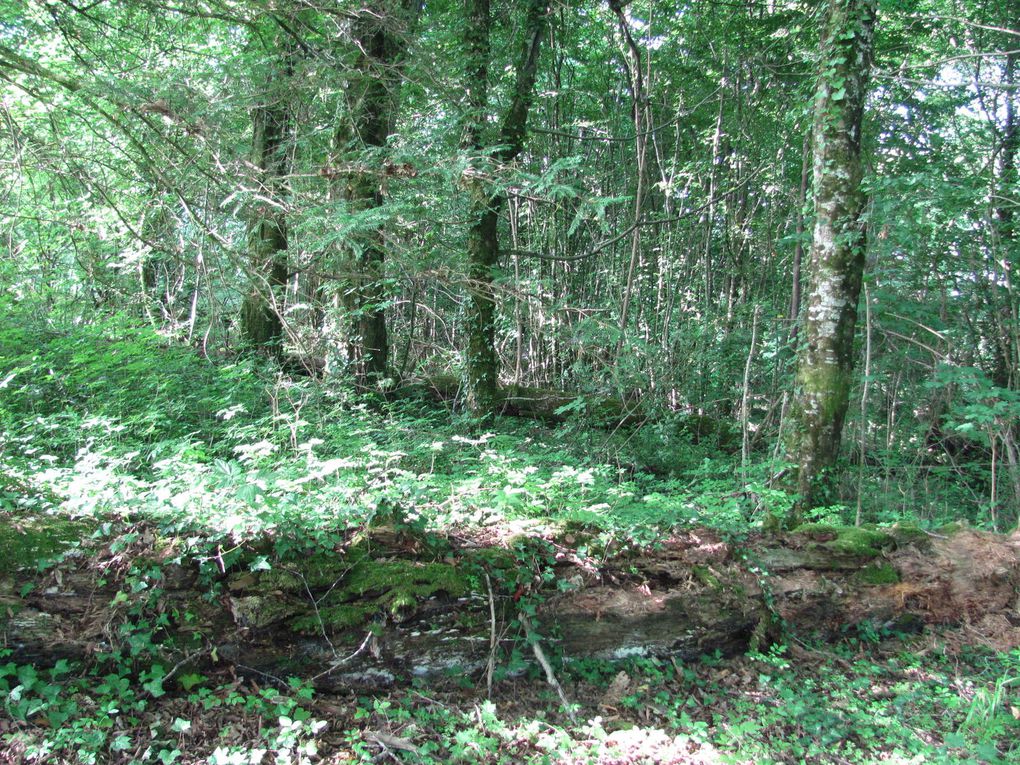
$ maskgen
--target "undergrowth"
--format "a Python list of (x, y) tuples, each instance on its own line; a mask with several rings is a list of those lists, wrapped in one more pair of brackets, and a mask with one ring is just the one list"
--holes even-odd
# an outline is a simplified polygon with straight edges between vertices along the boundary
[(0, 664), (0, 691), (4, 698), (6, 751), (0, 761), (247, 764), (252, 763), (370, 763), (385, 758), (395, 762), (548, 763), (959, 763), (990, 764), (1016, 761), (1017, 710), (1014, 689), (1020, 681), (1020, 653), (973, 652), (951, 657), (939, 651), (937, 638), (926, 646), (893, 640), (866, 647), (845, 644), (812, 660), (791, 660), (783, 646), (731, 661), (708, 656), (690, 665), (638, 659), (615, 663), (586, 661), (566, 666), (561, 674), (569, 695), (586, 701), (574, 706), (572, 722), (553, 694), (525, 678), (503, 682), (489, 700), (482, 689), (421, 685), (357, 696), (318, 694), (295, 677), (283, 688), (192, 672), (168, 681), (161, 666), (137, 674), (89, 671), (63, 661), (44, 671), (30, 665)]
[[(440, 589), (454, 596), (466, 591), (460, 577), (506, 577), (495, 585), (521, 594), (528, 577), (541, 581), (556, 557), (533, 538), (567, 540), (581, 557), (646, 546), (677, 528), (706, 526), (738, 538), (789, 512), (793, 499), (768, 481), (780, 468), (762, 455), (745, 468), (715, 440), (698, 441), (671, 417), (629, 432), (599, 430), (580, 418), (557, 430), (511, 418), (482, 424), (420, 399), (381, 399), (338, 384), (290, 378), (256, 358), (213, 364), (119, 318), (58, 332), (36, 317), (19, 315), (0, 330), (0, 519), (9, 531), (0, 536), (0, 576), (18, 596), (3, 604), (15, 616), (34, 583), (29, 571), (52, 568), (58, 588), (63, 564), (103, 549), (104, 585), (113, 589), (107, 640), (84, 662), (18, 663), (0, 655), (2, 761), (99, 763), (418, 762), (1000, 762), (1013, 755), (1020, 654), (985, 654), (952, 660), (935, 650), (913, 658), (905, 646), (846, 645), (820, 662), (793, 661), (781, 650), (727, 662), (709, 657), (697, 664), (576, 662), (559, 668), (570, 698), (584, 701), (569, 717), (554, 696), (507, 672), (491, 701), (472, 685), (376, 692), (360, 698), (321, 695), (300, 678), (260, 682), (189, 666), (188, 657), (210, 649), (196, 632), (193, 644), (176, 646), (181, 663), (166, 664), (168, 625), (199, 620), (187, 607), (165, 603), (163, 586), (172, 566), (192, 563), (214, 609), (228, 573), (284, 572), (289, 562), (358, 549), (358, 534), (374, 528), (427, 540), (429, 533), (464, 533), (499, 541), (516, 559), (453, 575), (448, 550), (416, 548), (382, 568), (369, 558), (352, 563), (343, 586), (334, 586), (336, 619), (367, 624), (375, 614), (344, 611), (344, 593), (371, 591), (379, 608), (393, 611)], [(815, 513), (812, 520), (834, 525), (850, 521), (850, 509), (837, 503)], [(410, 579), (408, 586), (381, 587), (388, 570)]]

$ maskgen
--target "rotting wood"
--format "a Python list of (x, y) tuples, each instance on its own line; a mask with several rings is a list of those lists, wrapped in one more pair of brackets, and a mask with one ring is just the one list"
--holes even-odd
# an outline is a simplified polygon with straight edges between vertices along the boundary
[[(869, 631), (922, 629), (926, 625), (966, 624), (988, 644), (1005, 651), (1020, 645), (1020, 535), (1002, 537), (965, 528), (937, 537), (906, 527), (877, 532), (815, 525), (792, 534), (763, 536), (737, 548), (706, 529), (677, 533), (653, 551), (612, 557), (597, 573), (566, 560), (556, 568), (557, 585), (540, 604), (535, 623), (547, 648), (569, 659), (641, 656), (691, 660), (717, 651), (729, 656), (743, 651), (767, 631), (777, 638), (783, 629), (797, 640), (835, 640), (854, 627)], [(185, 654), (195, 656), (193, 666), (225, 661), (239, 671), (279, 678), (302, 676), (325, 688), (388, 684), (412, 678), (485, 673), (492, 651), (490, 596), (484, 583), (456, 597), (439, 588), (396, 616), (389, 610), (362, 623), (294, 630), (299, 620), (319, 611), (309, 596), (321, 599), (331, 584), (306, 572), (305, 578), (282, 576), (280, 571), (226, 573), (219, 598), (211, 602), (191, 569), (167, 565), (159, 607), (169, 614), (191, 613), (191, 621), (173, 620), (168, 631), (183, 648), (165, 657), (171, 667)], [(0, 576), (0, 632), (15, 661), (49, 662), (59, 658), (83, 658), (114, 648), (123, 614), (111, 605), (119, 588), (112, 575), (105, 584), (87, 555), (78, 555), (75, 567), (62, 566), (41, 575), (25, 569)], [(501, 620), (508, 624), (518, 611), (513, 590), (496, 580), (493, 585)], [(461, 569), (475, 565), (479, 549), (453, 549), (450, 566)], [(408, 554), (406, 547), (374, 550), (380, 562)], [(506, 632), (498, 647), (506, 649), (526, 636)], [(360, 595), (366, 602), (380, 593), (367, 590)], [(21, 598), (22, 587), (31, 582), (35, 588)], [(340, 565), (338, 591), (347, 581)]]

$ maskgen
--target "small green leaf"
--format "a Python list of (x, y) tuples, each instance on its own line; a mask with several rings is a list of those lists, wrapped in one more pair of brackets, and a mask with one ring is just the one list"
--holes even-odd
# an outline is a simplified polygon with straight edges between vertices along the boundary
[(207, 677), (201, 674), (195, 673), (188, 673), (180, 677), (179, 681), (184, 690), (189, 691), (196, 686), (207, 680)]
[(967, 744), (966, 739), (961, 733), (949, 733), (944, 738), (944, 743), (947, 747), (954, 748), (966, 748)]

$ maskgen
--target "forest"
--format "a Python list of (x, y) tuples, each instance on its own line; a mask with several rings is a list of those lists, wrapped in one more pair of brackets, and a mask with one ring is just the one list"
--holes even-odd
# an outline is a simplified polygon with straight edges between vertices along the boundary
[(1020, 299), (1013, 278), (1020, 263), (1020, 0), (0, 0), (0, 763), (132, 764), (507, 763), (622, 765), (1020, 763)]

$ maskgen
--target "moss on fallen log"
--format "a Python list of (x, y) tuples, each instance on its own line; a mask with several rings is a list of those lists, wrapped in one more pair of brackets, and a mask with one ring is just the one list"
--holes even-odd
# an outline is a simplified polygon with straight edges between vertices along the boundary
[[(870, 625), (867, 629), (898, 629), (897, 625), (968, 623), (977, 635), (994, 619), (996, 645), (1020, 646), (1020, 627), (1009, 627), (1017, 612), (1020, 572), (1018, 540), (961, 528), (951, 535), (912, 534), (900, 528), (862, 530), (812, 525), (786, 535), (762, 536), (736, 548), (704, 528), (676, 534), (653, 549), (609, 558), (598, 567), (563, 550), (554, 558), (500, 547), (464, 546), (442, 537), (410, 539), (407, 532), (361, 534), (346, 549), (272, 562), (272, 570), (251, 572), (243, 559), (212, 583), (167, 562), (159, 598), (144, 606), (144, 591), (123, 598), (124, 586), (96, 556), (78, 555), (48, 573), (24, 566), (5, 579), (0, 597), (9, 606), (0, 617), (5, 643), (19, 660), (88, 655), (98, 646), (117, 641), (118, 625), (143, 606), (174, 615), (165, 628), (167, 661), (204, 644), (206, 662), (216, 657), (271, 674), (299, 672), (329, 686), (482, 670), (493, 651), (499, 661), (523, 636), (509, 627), (526, 603), (546, 642), (567, 657), (677, 656), (685, 659), (716, 651), (737, 653), (780, 627), (802, 638), (835, 639), (853, 625)], [(544, 571), (520, 570), (525, 561), (544, 560)], [(499, 639), (491, 643), (494, 611)], [(210, 586), (222, 593), (210, 600)]]

